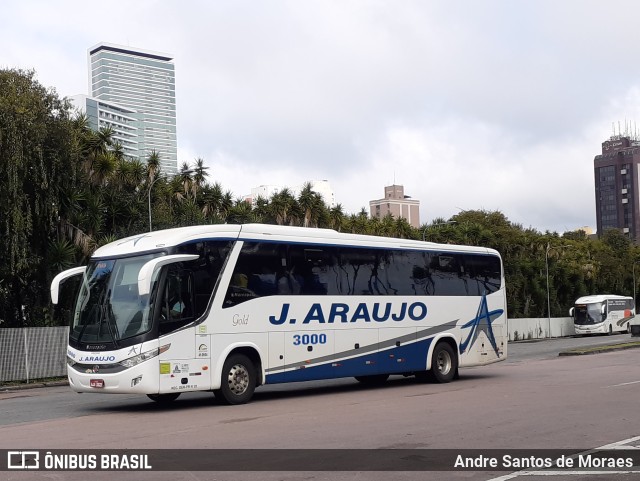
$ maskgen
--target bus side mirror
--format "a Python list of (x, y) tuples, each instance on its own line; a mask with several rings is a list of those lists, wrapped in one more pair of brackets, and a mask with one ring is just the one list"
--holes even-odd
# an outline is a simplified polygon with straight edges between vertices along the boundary
[(604, 303), (601, 308), (601, 314), (604, 315), (606, 314), (606, 306)]
[(570, 308), (569, 313), (570, 317), (572, 317), (573, 319), (574, 315), (574, 308), (572, 308), (574, 307)]
[(58, 303), (59, 295), (59, 290), (60, 284), (66, 280), (70, 277), (82, 274), (86, 271), (86, 266), (82, 266), (80, 267), (76, 267), (62, 272), (55, 276), (51, 283), (50, 290), (51, 298), (54, 305)]
[(140, 296), (147, 295), (150, 293), (152, 282), (155, 274), (162, 266), (174, 263), (194, 260), (199, 258), (199, 255), (181, 254), (174, 255), (170, 255), (156, 258), (149, 261), (143, 265), (138, 274), (138, 292)]

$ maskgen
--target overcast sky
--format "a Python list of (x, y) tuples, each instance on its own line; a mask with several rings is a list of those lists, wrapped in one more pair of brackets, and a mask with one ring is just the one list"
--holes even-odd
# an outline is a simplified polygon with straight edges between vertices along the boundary
[(217, 181), (239, 197), (260, 184), (299, 184), (306, 180), (325, 179), (331, 183), (337, 199), (350, 214), (383, 196), (384, 185), (403, 184), (407, 195), (419, 200), (422, 223), (470, 209), (501, 210), (511, 221), (540, 230), (564, 231), (595, 224), (593, 159), (615, 128), (640, 120), (640, 27), (640, 1), (485, 0), (291, 1), (112, 1), (107, 2), (10, 0), (3, 2), (0, 20), (0, 67), (34, 69), (42, 85), (55, 88), (61, 97), (88, 92), (87, 49), (102, 41), (171, 54), (175, 62), (179, 163), (202, 157), (210, 168), (210, 181)]

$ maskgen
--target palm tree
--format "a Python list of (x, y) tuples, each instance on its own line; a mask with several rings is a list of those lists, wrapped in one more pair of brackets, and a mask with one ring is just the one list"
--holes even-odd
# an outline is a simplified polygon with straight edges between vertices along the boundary
[(229, 191), (226, 191), (222, 197), (220, 205), (219, 216), (226, 221), (226, 220), (234, 204), (233, 194)]
[(340, 232), (345, 218), (345, 215), (342, 204), (338, 203), (335, 207), (331, 208), (329, 212), (330, 227)]
[(47, 252), (47, 261), (49, 269), (53, 272), (60, 272), (73, 266), (76, 261), (76, 248), (72, 243), (65, 239), (55, 240), (49, 242), (49, 246)]
[(254, 206), (253, 211), (256, 221), (256, 222), (265, 223), (270, 223), (275, 222), (275, 218), (272, 216), (271, 211), (269, 207), (269, 201), (262, 196), (258, 196), (258, 197), (255, 201), (255, 208)]
[(230, 210), (227, 221), (234, 224), (243, 224), (245, 223), (252, 222), (256, 219), (253, 214), (251, 204), (243, 199), (236, 199), (235, 204)]
[(147, 168), (148, 182), (152, 182), (161, 169), (160, 160), (161, 159), (160, 155), (156, 150), (152, 150), (147, 156)]
[(194, 198), (197, 198), (197, 192), (202, 189), (203, 184), (204, 185), (206, 178), (209, 175), (206, 171), (210, 168), (205, 166), (202, 158), (197, 158), (195, 166), (193, 169), (192, 186)]
[(110, 150), (99, 154), (94, 161), (92, 171), (93, 175), (94, 185), (105, 186), (116, 172), (118, 166), (118, 162), (114, 154)]
[(107, 127), (102, 127), (98, 130), (97, 135), (99, 141), (101, 145), (104, 149), (108, 149), (114, 145), (113, 137), (115, 133), (112, 127), (106, 126)]
[(283, 225), (288, 224), (290, 212), (296, 203), (296, 201), (289, 189), (285, 187), (280, 191), (273, 194), (270, 201), (270, 206), (272, 211), (272, 215), (276, 218), (277, 225)]
[(130, 186), (136, 188), (141, 187), (145, 180), (146, 174), (146, 170), (144, 164), (138, 159), (128, 160), (130, 166), (128, 182), (129, 180)]
[(314, 193), (310, 182), (306, 182), (303, 187), (298, 197), (298, 203), (303, 212), (303, 227), (308, 227), (311, 221), (312, 210), (315, 206), (316, 200), (314, 197)]
[(187, 162), (183, 162), (180, 170), (176, 176), (181, 186), (184, 193), (185, 197), (188, 197), (191, 192), (193, 192), (192, 188), (193, 180), (192, 174), (194, 173)]
[(391, 213), (387, 213), (382, 219), (381, 224), (381, 235), (388, 237), (393, 237), (395, 232), (396, 224), (395, 226), (395, 221)]
[(311, 208), (310, 218), (310, 222), (313, 227), (319, 227), (321, 220), (325, 222), (325, 226), (328, 221), (328, 211), (326, 206), (321, 195), (315, 192), (313, 194), (313, 200)]
[(118, 161), (121, 161), (127, 159), (127, 156), (121, 143), (117, 142), (114, 142), (111, 149), (110, 149), (113, 153), (115, 157)]
[(414, 237), (414, 229), (408, 222), (405, 217), (398, 217), (395, 221), (395, 236), (401, 238), (406, 239), (410, 239)]
[(219, 217), (223, 198), (223, 193), (222, 186), (217, 182), (212, 186), (206, 185), (203, 190), (200, 203), (203, 214), (205, 218), (211, 220), (217, 217)]

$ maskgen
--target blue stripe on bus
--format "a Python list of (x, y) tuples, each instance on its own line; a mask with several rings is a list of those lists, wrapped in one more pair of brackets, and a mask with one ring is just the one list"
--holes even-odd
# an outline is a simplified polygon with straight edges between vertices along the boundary
[(267, 384), (336, 378), (379, 374), (384, 373), (395, 374), (425, 370), (428, 351), (433, 338), (424, 340), (396, 347), (379, 352), (373, 352), (349, 359), (340, 360), (310, 367), (303, 367), (285, 372), (267, 374), (266, 379)]

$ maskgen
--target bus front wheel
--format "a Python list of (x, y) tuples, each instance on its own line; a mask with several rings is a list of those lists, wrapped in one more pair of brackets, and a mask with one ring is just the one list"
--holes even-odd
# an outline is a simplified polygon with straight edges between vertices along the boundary
[(221, 403), (225, 404), (234, 405), (247, 403), (251, 398), (255, 389), (256, 383), (256, 370), (251, 360), (243, 354), (233, 354), (227, 358), (223, 366), (220, 389), (214, 390), (214, 395)]
[(437, 382), (442, 383), (447, 383), (453, 380), (456, 375), (458, 368), (458, 359), (451, 345), (446, 342), (440, 342), (435, 347), (432, 354), (432, 357), (430, 377)]

